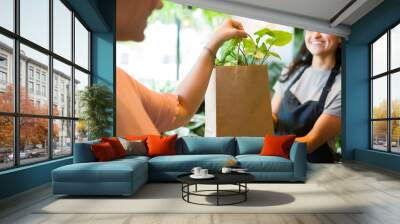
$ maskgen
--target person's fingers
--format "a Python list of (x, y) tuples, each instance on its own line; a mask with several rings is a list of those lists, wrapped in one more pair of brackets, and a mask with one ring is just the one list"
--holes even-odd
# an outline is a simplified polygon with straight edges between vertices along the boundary
[(245, 38), (249, 35), (243, 30), (234, 29), (232, 30), (233, 32), (233, 36), (244, 38)]
[(244, 31), (239, 31), (239, 36), (243, 38), (249, 37), (248, 36), (248, 34)]
[(232, 27), (237, 28), (235, 29), (243, 30), (243, 25), (238, 21), (234, 20), (230, 20)]

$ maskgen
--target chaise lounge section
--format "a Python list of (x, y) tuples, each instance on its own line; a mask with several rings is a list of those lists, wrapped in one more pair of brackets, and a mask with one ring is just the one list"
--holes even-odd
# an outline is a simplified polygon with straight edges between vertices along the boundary
[(75, 144), (74, 163), (69, 165), (58, 168), (52, 171), (53, 183), (53, 194), (80, 195), (132, 195), (142, 186), (149, 181), (155, 182), (168, 181), (176, 181), (176, 177), (181, 174), (190, 172), (192, 168), (198, 166), (206, 168), (213, 172), (217, 172), (231, 160), (236, 160), (241, 167), (246, 169), (256, 177), (256, 181), (263, 182), (304, 182), (306, 178), (306, 147), (304, 143), (295, 142), (291, 148), (290, 159), (273, 156), (260, 156), (259, 154), (264, 142), (264, 137), (182, 137), (177, 140), (176, 145), (177, 155), (167, 156), (159, 156), (151, 158), (146, 156), (129, 156), (116, 160), (104, 162), (96, 162), (90, 146), (100, 141), (94, 141)]

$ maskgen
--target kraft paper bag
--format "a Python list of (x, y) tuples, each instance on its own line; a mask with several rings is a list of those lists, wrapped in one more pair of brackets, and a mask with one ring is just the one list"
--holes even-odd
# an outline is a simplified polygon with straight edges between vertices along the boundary
[(250, 66), (218, 66), (214, 68), (208, 87), (205, 98), (205, 136), (213, 137), (220, 136), (263, 136), (266, 134), (273, 134), (273, 126), (268, 78), (268, 70), (266, 65), (252, 65)]

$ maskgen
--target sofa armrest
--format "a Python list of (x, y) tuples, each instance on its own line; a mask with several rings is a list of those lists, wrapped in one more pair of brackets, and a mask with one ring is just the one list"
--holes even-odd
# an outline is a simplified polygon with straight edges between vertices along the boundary
[(301, 142), (294, 142), (291, 148), (290, 153), (290, 159), (293, 163), (294, 169), (293, 173), (293, 177), (295, 181), (305, 181), (306, 179), (307, 165), (307, 147), (305, 143)]
[(94, 141), (84, 142), (80, 143), (76, 143), (74, 144), (73, 163), (78, 163), (95, 162), (96, 160), (91, 150), (91, 145), (94, 144), (100, 143), (99, 139)]

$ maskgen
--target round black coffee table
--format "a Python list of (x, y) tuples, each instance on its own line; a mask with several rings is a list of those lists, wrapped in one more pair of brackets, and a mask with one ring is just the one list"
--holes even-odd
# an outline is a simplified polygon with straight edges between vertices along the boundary
[[(178, 176), (176, 179), (182, 183), (182, 199), (189, 203), (201, 205), (215, 205), (219, 206), (226, 205), (232, 205), (244, 202), (247, 200), (247, 193), (249, 190), (246, 184), (255, 180), (255, 178), (253, 175), (246, 173), (233, 173), (225, 174), (219, 173), (213, 174), (215, 177), (211, 179), (194, 179), (190, 177), (191, 173), (188, 174), (183, 174)], [(190, 196), (216, 197), (216, 204), (206, 204), (194, 202), (190, 200)], [(239, 200), (229, 203), (221, 203), (221, 197), (231, 197), (234, 196), (240, 196)], [(216, 190), (198, 190), (197, 185), (216, 185)], [(220, 185), (234, 185), (238, 186), (237, 190), (230, 190), (220, 189)], [(195, 190), (190, 192), (190, 186), (195, 186)], [(210, 192), (214, 192), (216, 194), (205, 194)]]

